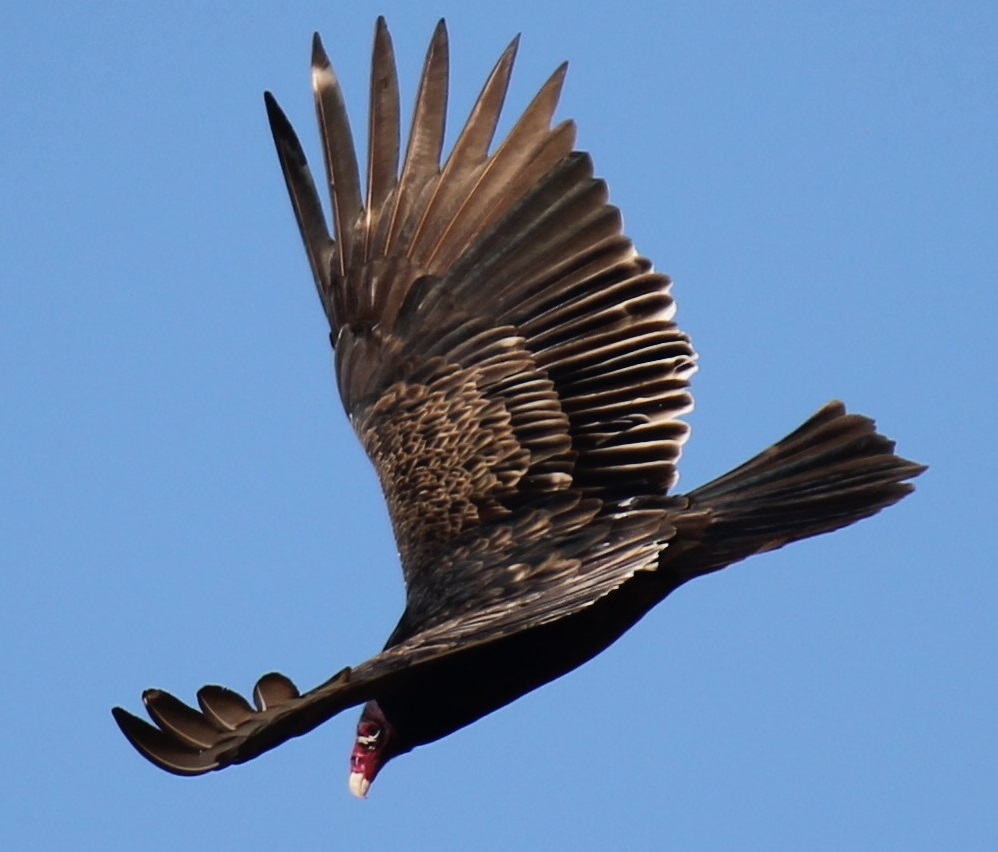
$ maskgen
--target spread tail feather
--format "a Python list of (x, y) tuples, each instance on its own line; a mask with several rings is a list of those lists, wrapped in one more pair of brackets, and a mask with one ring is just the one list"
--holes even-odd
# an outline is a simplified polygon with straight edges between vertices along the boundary
[(915, 488), (909, 481), (927, 468), (894, 455), (894, 442), (876, 432), (874, 421), (861, 415), (847, 413), (842, 402), (828, 403), (794, 432), (739, 467), (689, 493), (691, 517), (707, 515), (697, 545), (678, 555), (669, 568), (689, 574), (684, 579), (711, 572), (758, 552), (779, 548), (787, 543), (842, 528), (895, 503)]

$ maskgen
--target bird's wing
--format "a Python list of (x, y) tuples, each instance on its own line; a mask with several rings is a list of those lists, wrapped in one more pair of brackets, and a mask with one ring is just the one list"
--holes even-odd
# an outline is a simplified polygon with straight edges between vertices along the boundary
[(271, 95), (266, 98), (271, 127), (314, 277), (331, 328), (343, 404), (379, 475), (391, 514), (408, 586), (433, 586), (440, 557), (482, 531), (500, 527), (552, 497), (570, 492), (608, 504), (639, 495), (661, 495), (675, 480), (675, 464), (688, 429), (679, 418), (692, 404), (687, 385), (696, 359), (687, 337), (675, 326), (668, 280), (635, 252), (586, 154), (573, 151), (574, 124), (550, 125), (565, 73), (564, 65), (545, 84), (502, 143), (489, 154), (515, 55), (516, 41), (501, 55), (447, 161), (440, 166), (448, 83), (448, 41), (442, 21), (431, 40), (415, 104), (411, 134), (400, 169), (399, 95), (393, 50), (383, 19), (375, 34), (371, 87), (366, 206), (342, 92), (317, 36), (313, 46), (313, 83), (332, 201), (333, 240), (298, 138)]
[[(563, 618), (595, 603), (637, 572), (654, 569), (664, 542), (673, 532), (662, 510), (629, 508), (591, 523), (595, 500), (564, 497), (495, 530), (491, 547), (468, 545), (449, 555), (449, 559), (473, 562), (492, 581), (490, 600), (468, 609), (453, 590), (441, 589), (444, 600), (423, 619), (427, 626), (354, 669), (346, 669), (303, 695), (285, 675), (270, 672), (254, 686), (252, 705), (237, 692), (210, 684), (197, 692), (198, 710), (158, 688), (145, 691), (143, 701), (154, 726), (117, 706), (112, 712), (120, 729), (135, 748), (157, 766), (178, 775), (196, 775), (246, 761), (311, 730), (343, 710), (405, 686), (452, 658)], [(553, 553), (537, 532), (551, 533), (562, 545)], [(505, 593), (508, 585), (530, 586), (532, 594), (512, 596)]]

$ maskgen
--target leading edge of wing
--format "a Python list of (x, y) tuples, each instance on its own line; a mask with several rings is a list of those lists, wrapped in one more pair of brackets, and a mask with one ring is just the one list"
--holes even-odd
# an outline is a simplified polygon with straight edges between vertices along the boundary
[(263, 676), (253, 689), (253, 705), (236, 692), (220, 686), (206, 685), (197, 692), (198, 710), (167, 692), (151, 688), (141, 696), (153, 725), (117, 706), (111, 711), (116, 722), (132, 746), (156, 766), (177, 775), (198, 775), (248, 761), (292, 738), (304, 735), (345, 709), (398, 688), (433, 667), (485, 645), (547, 625), (586, 609), (610, 594), (638, 572), (654, 570), (661, 550), (673, 532), (659, 512), (625, 511), (620, 513), (617, 530), (604, 545), (588, 549), (574, 561), (584, 570), (553, 578), (529, 595), (495, 602), (472, 613), (465, 613), (421, 631), (353, 669), (347, 668), (317, 687), (302, 695), (289, 678), (276, 672)]

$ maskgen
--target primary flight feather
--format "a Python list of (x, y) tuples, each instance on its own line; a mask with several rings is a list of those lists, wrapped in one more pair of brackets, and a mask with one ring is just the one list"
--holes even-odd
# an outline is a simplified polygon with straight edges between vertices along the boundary
[(222, 686), (203, 686), (196, 710), (160, 689), (142, 694), (154, 726), (117, 707), (113, 713), (124, 734), (143, 755), (171, 773), (194, 775), (240, 763), (310, 730), (347, 707), (364, 704), (351, 760), (350, 789), (362, 797), (388, 759), (453, 732), (597, 655), (681, 583), (759, 552), (850, 524), (902, 499), (923, 467), (898, 457), (871, 421), (831, 402), (790, 435), (739, 468), (685, 495), (668, 495), (688, 428), (680, 418), (693, 407), (688, 385), (697, 358), (688, 338), (675, 324), (670, 281), (634, 250), (587, 154), (573, 150), (575, 125), (552, 121), (567, 66), (557, 69), (498, 147), (492, 144), (518, 46), (515, 40), (499, 58), (449, 156), (441, 163), (448, 91), (448, 39), (442, 21), (431, 39), (403, 154), (395, 57), (385, 21), (377, 20), (371, 76), (366, 180), (364, 189), (341, 89), (318, 36), (313, 41), (312, 78), (331, 203), (333, 236), (298, 138), (271, 94), (264, 97), (277, 151), (331, 336), (343, 406), (380, 479), (392, 520), (406, 585), (406, 609), (381, 654), (301, 695), (287, 676), (268, 673), (254, 687), (253, 704)]

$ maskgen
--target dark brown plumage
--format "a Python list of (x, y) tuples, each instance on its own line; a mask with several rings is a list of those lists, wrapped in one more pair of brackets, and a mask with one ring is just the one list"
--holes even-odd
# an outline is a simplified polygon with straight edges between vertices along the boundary
[(368, 701), (358, 732), (352, 789), (363, 794), (386, 759), (452, 732), (593, 657), (685, 581), (765, 550), (849, 524), (901, 499), (923, 467), (899, 458), (871, 421), (832, 402), (784, 440), (733, 472), (684, 496), (667, 496), (688, 428), (679, 418), (693, 406), (688, 386), (696, 358), (688, 337), (675, 326), (669, 280), (635, 252), (587, 154), (575, 151), (572, 122), (550, 125), (566, 70), (564, 65), (548, 80), (502, 144), (489, 154), (518, 42), (501, 55), (448, 159), (440, 166), (447, 98), (447, 36), (442, 21), (433, 35), (421, 80), (408, 146), (400, 168), (400, 110), (394, 55), (386, 26), (379, 19), (375, 37), (371, 90), (366, 206), (342, 94), (317, 35), (313, 47), (313, 83), (332, 201), (333, 241), (297, 136), (269, 93), (266, 104), (281, 164), (331, 333), (343, 406), (379, 476), (388, 504), (407, 586), (406, 610), (382, 653), (302, 695), (284, 675), (268, 674), (254, 688), (254, 707), (232, 691), (209, 685), (198, 692), (199, 711), (156, 689), (142, 696), (155, 727), (116, 707), (113, 715), (139, 752), (171, 773), (197, 774), (245, 761), (320, 724), (342, 709)]

